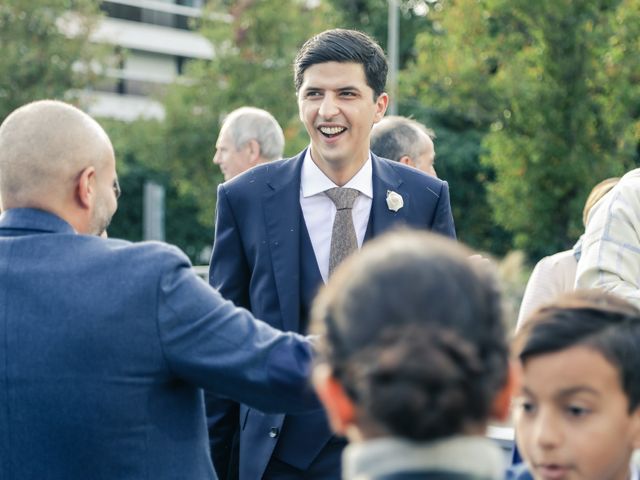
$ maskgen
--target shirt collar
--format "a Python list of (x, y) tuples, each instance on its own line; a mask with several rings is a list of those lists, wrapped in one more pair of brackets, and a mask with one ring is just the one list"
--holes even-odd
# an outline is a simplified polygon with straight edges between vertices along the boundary
[[(303, 162), (301, 174), (301, 188), (302, 196), (306, 198), (323, 192), (331, 188), (338, 187), (335, 183), (327, 177), (313, 161), (310, 152), (310, 148), (307, 148)], [(361, 168), (344, 186), (346, 188), (353, 188), (371, 199), (373, 195), (372, 176), (372, 165), (371, 154), (369, 153), (367, 160)]]

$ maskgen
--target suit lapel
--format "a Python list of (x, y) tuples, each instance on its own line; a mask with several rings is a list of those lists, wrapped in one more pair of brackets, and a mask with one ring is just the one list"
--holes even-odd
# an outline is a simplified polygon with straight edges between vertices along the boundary
[(401, 195), (405, 206), (409, 204), (410, 200), (410, 194), (403, 189), (403, 179), (394, 171), (392, 167), (378, 157), (372, 154), (372, 168), (373, 198), (371, 210), (371, 216), (367, 232), (366, 239), (377, 236), (390, 229), (393, 225), (404, 223), (408, 209), (402, 208), (395, 212), (388, 208), (386, 198), (388, 192), (395, 192)]
[(299, 327), (300, 303), (300, 241), (301, 209), (299, 199), (301, 167), (305, 151), (296, 157), (274, 164), (274, 170), (267, 183), (268, 188), (263, 200), (263, 211), (271, 255), (273, 273), (281, 311), (282, 329), (287, 330), (298, 331)]
[[(302, 215), (299, 198), (301, 169), (305, 151), (287, 161), (273, 163), (273, 171), (267, 182), (267, 191), (263, 199), (263, 212), (271, 256), (273, 273), (280, 305), (283, 330), (299, 331), (300, 313), (300, 230)], [(387, 231), (395, 225), (405, 223), (405, 214), (408, 209), (402, 208), (396, 212), (389, 209), (386, 202), (387, 191), (394, 191), (402, 196), (405, 206), (410, 203), (410, 193), (404, 190), (402, 178), (384, 161), (372, 154), (372, 175), (373, 197), (370, 221), (367, 230), (366, 240)]]

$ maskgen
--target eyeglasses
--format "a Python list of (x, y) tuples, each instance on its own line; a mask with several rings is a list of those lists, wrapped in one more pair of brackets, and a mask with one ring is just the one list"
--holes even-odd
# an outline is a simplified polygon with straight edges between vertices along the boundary
[(121, 189), (117, 178), (115, 178), (112, 186), (114, 193), (116, 199), (119, 199), (121, 195)]

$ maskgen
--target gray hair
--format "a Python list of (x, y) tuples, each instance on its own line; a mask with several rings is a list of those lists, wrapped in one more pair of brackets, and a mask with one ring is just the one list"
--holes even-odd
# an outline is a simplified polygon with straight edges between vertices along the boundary
[(414, 159), (419, 156), (424, 148), (423, 134), (433, 140), (436, 138), (434, 131), (426, 127), (420, 123), (412, 119), (400, 116), (386, 116), (372, 129), (371, 138), (371, 151), (376, 155), (396, 161), (399, 161), (401, 157), (408, 156)]
[(252, 107), (242, 107), (233, 111), (226, 116), (224, 120), (224, 126), (230, 134), (236, 149), (238, 150), (247, 144), (251, 140), (256, 140), (260, 147), (260, 156), (269, 161), (282, 158), (284, 147), (284, 135), (282, 129), (274, 117), (268, 111)]

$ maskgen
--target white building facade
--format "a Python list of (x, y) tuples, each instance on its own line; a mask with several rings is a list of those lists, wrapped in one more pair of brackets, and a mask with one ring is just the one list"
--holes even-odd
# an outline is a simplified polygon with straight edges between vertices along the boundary
[[(106, 78), (92, 90), (84, 93), (84, 102), (90, 114), (99, 117), (106, 117), (129, 121), (142, 117), (162, 119), (164, 115), (163, 105), (153, 97), (182, 74), (186, 62), (192, 59), (211, 59), (214, 53), (211, 43), (201, 35), (193, 31), (192, 27), (203, 14), (204, 0), (110, 0), (101, 2), (101, 9), (105, 15), (91, 36), (93, 41), (113, 47), (113, 58), (110, 66), (106, 71)], [(227, 20), (221, 14), (220, 21)]]

